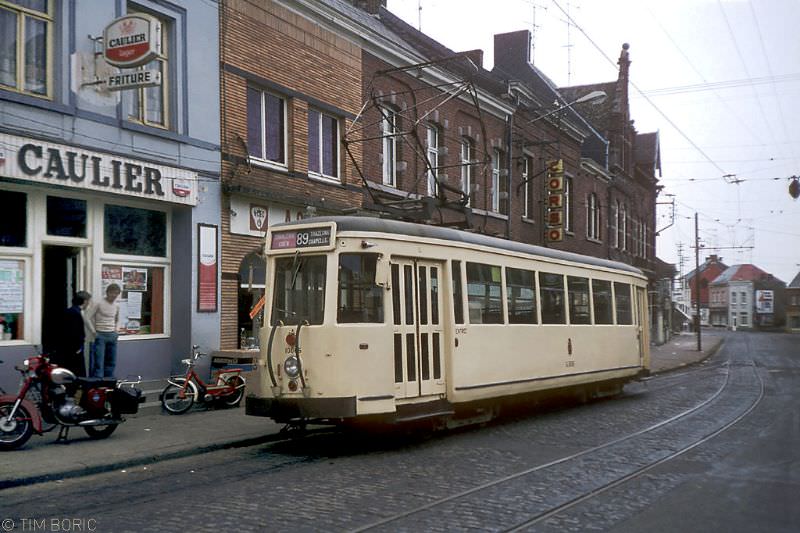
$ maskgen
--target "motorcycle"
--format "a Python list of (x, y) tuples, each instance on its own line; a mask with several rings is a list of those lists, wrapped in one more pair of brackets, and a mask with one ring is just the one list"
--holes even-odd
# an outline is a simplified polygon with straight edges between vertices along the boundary
[(81, 427), (93, 439), (108, 438), (124, 420), (122, 414), (136, 414), (140, 403), (145, 402), (141, 390), (134, 387), (140, 381), (118, 381), (113, 379), (78, 377), (71, 371), (50, 362), (46, 355), (38, 355), (25, 360), (21, 366), (14, 367), (23, 374), (19, 392), (15, 395), (6, 394), (0, 395), (0, 451), (16, 449), (24, 445), (34, 433), (41, 435), (60, 426), (58, 441), (66, 441), (70, 427)]

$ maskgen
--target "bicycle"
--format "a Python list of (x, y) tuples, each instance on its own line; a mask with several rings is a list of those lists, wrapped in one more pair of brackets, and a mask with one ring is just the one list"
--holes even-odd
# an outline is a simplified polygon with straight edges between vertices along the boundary
[(211, 377), (216, 380), (216, 384), (206, 384), (194, 369), (197, 359), (206, 355), (198, 351), (199, 345), (193, 345), (191, 357), (181, 361), (188, 367), (185, 376), (173, 376), (168, 379), (168, 384), (161, 393), (160, 398), (163, 408), (170, 414), (182, 414), (188, 411), (195, 402), (203, 401), (207, 403), (216, 400), (229, 407), (236, 407), (244, 397), (245, 379), (240, 375), (242, 368), (222, 369), (214, 372)]

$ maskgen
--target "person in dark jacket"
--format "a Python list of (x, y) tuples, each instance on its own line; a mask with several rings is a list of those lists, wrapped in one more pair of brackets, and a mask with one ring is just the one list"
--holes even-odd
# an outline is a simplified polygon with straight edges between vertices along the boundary
[(70, 370), (78, 376), (87, 376), (86, 371), (84, 355), (85, 331), (84, 320), (82, 312), (91, 301), (91, 295), (85, 291), (79, 291), (73, 296), (71, 308), (66, 309), (61, 327), (61, 336), (59, 344), (57, 364)]

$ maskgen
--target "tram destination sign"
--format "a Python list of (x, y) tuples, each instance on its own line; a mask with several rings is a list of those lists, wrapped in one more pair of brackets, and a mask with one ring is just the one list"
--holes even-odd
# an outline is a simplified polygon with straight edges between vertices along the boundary
[(281, 250), (324, 247), (331, 246), (332, 229), (329, 225), (322, 227), (315, 227), (273, 232), (271, 238), (270, 249), (275, 250)]

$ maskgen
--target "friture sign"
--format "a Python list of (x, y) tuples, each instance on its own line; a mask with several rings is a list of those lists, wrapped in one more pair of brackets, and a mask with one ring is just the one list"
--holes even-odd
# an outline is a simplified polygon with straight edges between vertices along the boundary
[(160, 201), (190, 205), (197, 205), (197, 173), (188, 170), (160, 165), (64, 145), (0, 133), (0, 175), (5, 177), (73, 188), (98, 191)]
[(103, 31), (104, 55), (107, 63), (120, 68), (133, 68), (149, 63), (161, 53), (161, 23), (154, 17), (140, 13), (120, 17), (112, 21)]
[(559, 242), (563, 240), (563, 234), (564, 212), (563, 207), (564, 185), (564, 180), (563, 159), (547, 161), (547, 220), (546, 237), (548, 242)]

